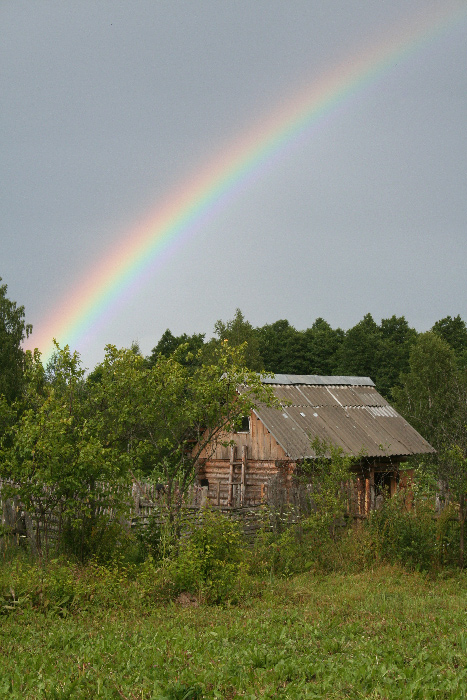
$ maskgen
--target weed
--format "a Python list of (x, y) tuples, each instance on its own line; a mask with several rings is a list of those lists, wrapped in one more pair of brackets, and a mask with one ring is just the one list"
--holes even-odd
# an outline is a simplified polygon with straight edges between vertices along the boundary
[[(431, 578), (398, 566), (380, 566), (359, 574), (321, 574), (309, 572), (265, 582), (262, 596), (237, 607), (160, 605), (155, 599), (149, 606), (138, 571), (108, 568), (93, 563), (81, 568), (57, 560), (41, 570), (26, 564), (0, 566), (1, 590), (7, 594), (9, 581), (18, 599), (20, 588), (30, 599), (3, 618), (0, 628), (0, 652), (2, 656), (0, 696), (15, 700), (118, 698), (209, 700), (242, 697), (302, 699), (386, 698), (390, 700), (462, 698), (467, 681), (467, 636), (465, 632), (465, 602), (467, 574)], [(71, 588), (73, 595), (65, 617), (53, 611), (52, 604)], [(48, 608), (32, 602), (42, 579), (42, 592), (50, 601)], [(147, 570), (147, 587), (152, 574), (160, 570), (155, 561)]]
[(202, 513), (202, 521), (194, 527), (189, 536), (182, 540), (176, 557), (166, 563), (166, 570), (173, 579), (175, 593), (186, 591), (214, 603), (224, 602), (237, 598), (244, 557), (244, 542), (239, 524), (220, 514), (206, 508)]
[(156, 700), (201, 700), (203, 697), (202, 690), (199, 685), (189, 686), (182, 684), (171, 685), (163, 694), (157, 696)]
[(439, 563), (440, 553), (440, 541), (434, 510), (429, 501), (422, 498), (414, 501), (412, 509), (407, 508), (404, 495), (398, 493), (385, 501), (381, 509), (372, 513), (368, 521), (368, 531), (374, 538), (381, 557), (391, 562), (399, 562), (416, 569), (430, 571)]

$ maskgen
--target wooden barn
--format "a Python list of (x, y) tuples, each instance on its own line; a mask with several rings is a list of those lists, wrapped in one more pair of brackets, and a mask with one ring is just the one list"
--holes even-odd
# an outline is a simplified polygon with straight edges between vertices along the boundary
[(280, 483), (286, 492), (290, 488), (294, 471), (302, 460), (316, 457), (310, 443), (315, 439), (340, 447), (345, 454), (359, 458), (355, 466), (356, 478), (356, 513), (362, 515), (377, 507), (380, 494), (387, 493), (394, 494), (399, 484), (403, 485), (411, 476), (410, 471), (401, 471), (400, 465), (410, 456), (435, 452), (426, 440), (402, 418), (376, 390), (371, 378), (362, 377), (275, 374), (262, 380), (270, 385), (276, 397), (283, 403), (280, 409), (258, 406), (249, 416), (245, 416), (238, 432), (226, 434), (222, 439), (231, 446), (216, 445), (202, 453), (198, 465), (198, 483), (207, 487), (209, 501), (215, 505), (228, 506), (251, 505), (268, 499), (268, 491), (273, 483)]

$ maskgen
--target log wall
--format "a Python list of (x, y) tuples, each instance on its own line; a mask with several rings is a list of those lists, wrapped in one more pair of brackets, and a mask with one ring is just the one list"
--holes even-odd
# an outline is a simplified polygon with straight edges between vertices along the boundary
[(253, 505), (267, 500), (268, 492), (268, 486), (272, 478), (282, 474), (286, 483), (295, 463), (272, 460), (251, 460), (247, 457), (243, 462), (237, 459), (236, 449), (232, 460), (209, 460), (200, 466), (198, 471), (199, 479), (207, 479), (209, 484), (208, 491), (209, 501), (214, 505), (222, 506), (226, 505), (230, 506)]

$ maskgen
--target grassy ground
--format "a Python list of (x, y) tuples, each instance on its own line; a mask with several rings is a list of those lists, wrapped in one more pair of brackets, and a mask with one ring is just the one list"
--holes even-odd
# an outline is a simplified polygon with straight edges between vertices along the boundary
[(92, 604), (78, 609), (57, 607), (44, 612), (19, 604), (0, 617), (0, 698), (25, 699), (104, 698), (192, 700), (196, 698), (398, 698), (464, 698), (467, 694), (467, 576), (461, 575), (435, 580), (397, 568), (382, 567), (356, 575), (326, 575), (306, 574), (268, 584), (261, 597), (248, 604), (227, 608), (198, 605), (193, 601), (158, 605), (137, 600), (138, 591), (122, 581), (122, 594), (115, 604)]

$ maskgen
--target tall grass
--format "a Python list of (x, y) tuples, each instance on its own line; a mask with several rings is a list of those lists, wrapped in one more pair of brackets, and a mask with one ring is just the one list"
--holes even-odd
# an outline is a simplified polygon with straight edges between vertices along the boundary
[[(0, 697), (29, 700), (52, 698), (121, 698), (145, 700), (205, 698), (412, 698), (464, 698), (467, 679), (467, 636), (465, 629), (466, 576), (462, 574), (435, 578), (397, 566), (381, 566), (356, 574), (310, 572), (286, 578), (269, 578), (258, 595), (234, 606), (205, 605), (190, 597), (168, 605), (149, 595), (149, 581), (134, 576), (134, 572), (91, 566), (73, 568), (56, 561), (43, 572), (35, 572), (34, 587), (27, 583), (27, 565), (3, 567), (2, 590), (7, 582), (18, 584), (17, 605), (9, 606), (0, 620)], [(33, 588), (42, 598), (24, 599)]]
[(436, 519), (427, 501), (419, 500), (410, 511), (395, 498), (358, 527), (341, 520), (336, 526), (313, 517), (274, 533), (270, 531), (268, 514), (253, 545), (246, 544), (239, 525), (210, 510), (191, 534), (178, 541), (173, 532), (154, 532), (152, 538), (129, 538), (123, 551), (120, 545), (84, 565), (59, 556), (46, 562), (33, 561), (25, 554), (3, 559), (0, 570), (0, 698), (48, 699), (53, 698), (120, 698), (146, 700), (220, 698), (464, 698), (467, 685), (466, 575), (450, 565), (456, 561), (456, 524), (451, 511)]

